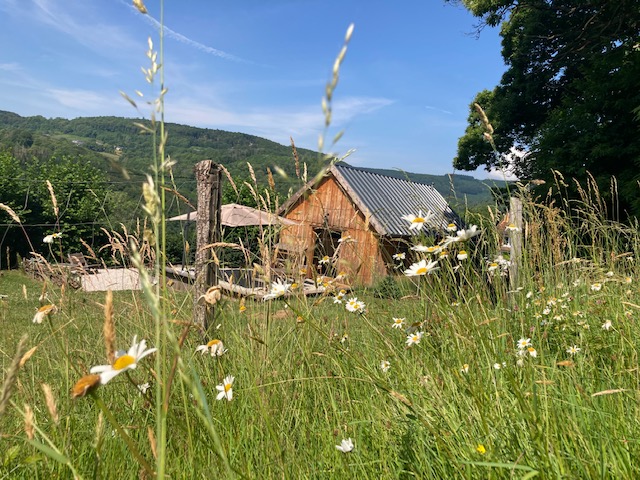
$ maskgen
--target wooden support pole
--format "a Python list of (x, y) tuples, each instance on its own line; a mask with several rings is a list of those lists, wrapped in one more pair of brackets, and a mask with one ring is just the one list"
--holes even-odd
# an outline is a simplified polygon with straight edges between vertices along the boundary
[(220, 219), (221, 215), (221, 190), (222, 168), (210, 160), (204, 160), (197, 163), (194, 167), (197, 185), (197, 209), (196, 224), (197, 231), (196, 238), (194, 300), (194, 322), (202, 327), (206, 331), (215, 316), (214, 306), (202, 301), (201, 298), (211, 286), (217, 285), (218, 277), (218, 266), (213, 257), (212, 248), (207, 246), (220, 241), (221, 237)]
[(519, 267), (522, 263), (522, 259), (523, 219), (523, 207), (521, 199), (516, 197), (511, 197), (510, 199), (509, 222), (515, 225), (516, 230), (510, 232), (510, 242), (511, 246), (510, 257), (511, 264), (510, 269), (510, 288), (515, 291), (518, 287), (518, 283)]

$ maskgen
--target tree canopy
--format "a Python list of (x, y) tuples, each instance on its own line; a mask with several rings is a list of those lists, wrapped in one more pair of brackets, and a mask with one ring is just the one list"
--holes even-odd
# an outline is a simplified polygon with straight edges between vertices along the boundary
[[(455, 167), (462, 170), (500, 166), (510, 148), (515, 147), (528, 151), (529, 155), (517, 159), (514, 170), (520, 177), (550, 179), (553, 169), (582, 182), (590, 173), (595, 178), (605, 196), (612, 176), (617, 177), (621, 206), (636, 215), (640, 215), (640, 197), (637, 183), (640, 178), (640, 123), (634, 111), (640, 103), (640, 0), (446, 0), (455, 3), (462, 3), (479, 21), (478, 32), (485, 26), (501, 26), (502, 54), (507, 68), (498, 87), (480, 92), (473, 101), (467, 129), (459, 141)], [(494, 129), (492, 137), (495, 147), (483, 138), (484, 128), (480, 115), (473, 107), (473, 103), (481, 105)]]

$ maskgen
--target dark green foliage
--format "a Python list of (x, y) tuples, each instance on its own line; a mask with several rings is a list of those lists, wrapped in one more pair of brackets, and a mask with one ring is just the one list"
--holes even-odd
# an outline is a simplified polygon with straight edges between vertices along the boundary
[[(640, 104), (640, 91), (637, 80), (640, 76), (640, 0), (609, 1), (605, 0), (483, 0), (479, 1), (461, 0), (463, 4), (484, 24), (501, 27), (502, 54), (507, 67), (499, 85), (493, 90), (480, 92), (474, 100), (483, 107), (495, 131), (493, 136), (498, 152), (507, 153), (512, 146), (529, 149), (533, 154), (516, 165), (517, 173), (526, 178), (552, 179), (552, 170), (559, 170), (567, 179), (576, 178), (583, 184), (589, 173), (594, 176), (605, 199), (611, 197), (609, 185), (611, 176), (617, 177), (622, 209), (636, 215), (640, 213), (640, 198), (637, 194), (638, 168), (640, 161), (639, 123), (633, 112)], [(492, 167), (499, 165), (502, 160), (482, 137), (484, 128), (477, 113), (472, 108), (467, 129), (460, 141), (455, 166), (460, 169), (472, 170), (480, 166)], [(571, 185), (568, 193), (576, 196), (576, 192)]]
[[(5, 152), (0, 154), (0, 201), (13, 209), (19, 217), (25, 228), (24, 232), (4, 211), (0, 212), (0, 248), (3, 252), (3, 264), (4, 266), (6, 248), (10, 248), (12, 264), (16, 259), (16, 254), (27, 257), (31, 247), (25, 237), (25, 232), (31, 241), (36, 252), (62, 260), (58, 256), (60, 252), (85, 251), (80, 238), (97, 249), (104, 244), (105, 238), (100, 229), (107, 221), (111, 203), (108, 197), (104, 173), (82, 160), (65, 157), (42, 160), (34, 159), (26, 164), (20, 162), (13, 156)], [(62, 231), (62, 237), (50, 246), (42, 243), (43, 236)], [(59, 213), (55, 216), (53, 200), (46, 184), (47, 179), (51, 182), (57, 202)]]

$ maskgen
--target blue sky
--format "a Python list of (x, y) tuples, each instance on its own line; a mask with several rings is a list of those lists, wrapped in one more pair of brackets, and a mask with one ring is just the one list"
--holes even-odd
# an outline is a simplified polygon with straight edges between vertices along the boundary
[[(484, 29), (478, 39), (473, 33), (476, 20), (464, 8), (435, 0), (236, 0), (223, 2), (204, 0), (165, 0), (165, 47), (166, 121), (253, 134), (287, 145), (291, 135), (297, 146), (316, 150), (323, 125), (321, 99), (349, 23), (356, 26), (343, 64), (333, 106), (334, 114), (328, 140), (342, 129), (345, 133), (333, 150), (339, 154), (355, 149), (348, 161), (353, 165), (434, 174), (451, 173), (458, 139), (464, 132), (469, 105), (478, 91), (495, 87), (505, 69), (500, 53), (500, 39), (495, 29)], [(143, 16), (126, 0), (0, 0), (0, 109), (26, 116), (37, 115), (68, 118), (111, 115), (130, 117), (142, 116), (120, 96), (120, 90), (134, 97), (137, 89), (145, 94), (145, 99), (154, 99), (158, 92), (146, 83), (140, 68), (149, 66), (146, 57), (148, 36), (158, 45), (159, 0), (145, 0), (150, 16)], [(488, 174), (481, 169), (472, 175), (485, 179)]]

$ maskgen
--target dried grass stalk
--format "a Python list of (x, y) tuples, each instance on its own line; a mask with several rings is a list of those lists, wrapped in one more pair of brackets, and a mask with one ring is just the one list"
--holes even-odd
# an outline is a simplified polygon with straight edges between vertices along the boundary
[(52, 184), (49, 180), (46, 180), (46, 184), (50, 194), (54, 211), (55, 216), (58, 217), (59, 215), (59, 210), (56, 196), (55, 195)]
[(257, 186), (257, 182), (254, 170), (252, 166), (248, 161), (247, 164), (249, 170), (250, 176), (253, 182), (253, 184)]
[(82, 245), (86, 248), (89, 253), (89, 258), (96, 261), (98, 260), (98, 258), (95, 252), (89, 244), (88, 244), (81, 237), (80, 241)]
[(41, 387), (45, 396), (46, 404), (47, 408), (52, 419), (57, 425), (59, 422), (59, 416), (57, 410), (55, 399), (53, 395), (51, 387), (47, 384), (43, 383)]
[(239, 192), (233, 178), (228, 170), (224, 166), (220, 164), (219, 166), (224, 173), (232, 187), (237, 197), (238, 195), (239, 197)]
[(24, 406), (24, 427), (26, 435), (29, 440), (33, 440), (35, 435), (34, 418), (33, 411), (29, 405), (25, 403)]
[(22, 368), (27, 361), (31, 358), (38, 348), (38, 346), (34, 346), (36, 347), (33, 347), (24, 354), (21, 358), (19, 364), (19, 368)]
[(299, 157), (294, 141), (292, 137), (290, 137), (291, 146), (294, 159), (295, 168), (296, 176), (299, 180), (300, 178), (300, 166)]
[(275, 191), (275, 183), (271, 169), (268, 166), (267, 169), (267, 175), (269, 187), (270, 187), (272, 191)]
[(20, 362), (22, 358), (25, 345), (28, 337), (25, 333), (21, 338), (17, 346), (16, 352), (8, 369), (0, 394), (0, 417), (2, 416), (8, 404), (17, 379), (17, 375), (20, 367)]
[(148, 426), (147, 430), (149, 442), (154, 459), (157, 459), (157, 444), (152, 426)]
[(9, 214), (9, 215), (16, 223), (21, 224), (21, 222), (19, 218), (12, 208), (5, 204), (1, 203), (0, 204), (0, 210), (3, 210)]

